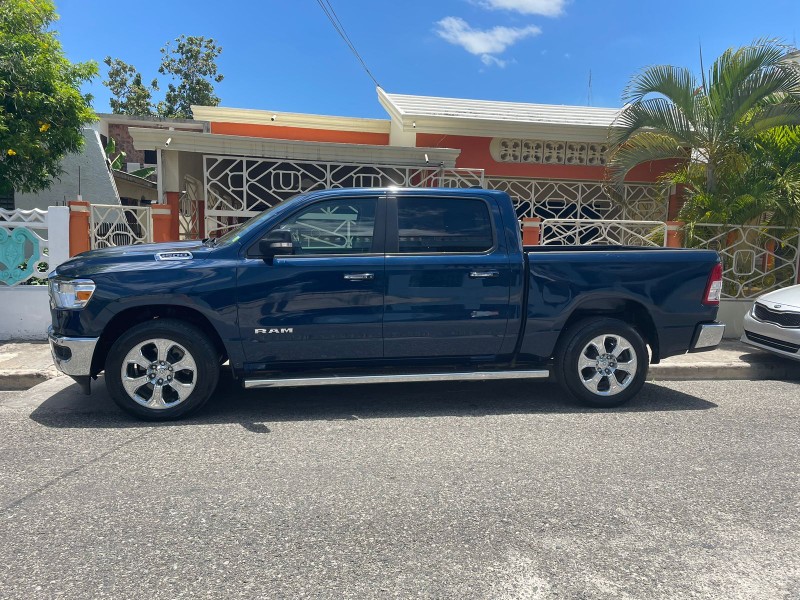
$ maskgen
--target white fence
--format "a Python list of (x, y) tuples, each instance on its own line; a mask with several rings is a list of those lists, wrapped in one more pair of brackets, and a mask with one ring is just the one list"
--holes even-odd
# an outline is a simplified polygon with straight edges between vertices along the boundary
[(0, 210), (0, 295), (0, 305), (4, 308), (0, 320), (0, 340), (17, 339), (44, 339), (50, 318), (47, 286), (43, 284), (48, 272), (69, 258), (69, 209), (65, 207), (49, 207), (48, 211), (38, 210)]
[(622, 245), (645, 246), (665, 246), (667, 239), (667, 224), (659, 221), (606, 220), (594, 219), (546, 219), (540, 222), (540, 244), (545, 245)]
[(148, 243), (152, 241), (152, 217), (150, 207), (142, 207), (115, 205), (106, 205), (92, 204), (90, 208), (90, 241), (92, 249), (126, 245)]
[(518, 218), (533, 218), (567, 220), (578, 219), (648, 221), (665, 221), (668, 217), (668, 196), (663, 185), (644, 183), (628, 183), (624, 185), (622, 202), (617, 202), (608, 194), (605, 183), (598, 181), (584, 181), (501, 177), (491, 176), (485, 179), (485, 188), (504, 191), (512, 197)]
[(723, 264), (723, 284), (722, 297), (733, 299), (750, 299), (772, 290), (793, 285), (798, 282), (800, 271), (800, 228), (788, 228), (753, 225), (747, 226), (738, 226), (718, 224), (698, 224), (684, 231), (684, 245), (688, 247), (713, 249), (719, 253)]
[(288, 160), (206, 155), (204, 159), (205, 235), (220, 235), (240, 222), (290, 198), (299, 193), (323, 189), (361, 187), (470, 187), (483, 185), (483, 170), (389, 165), (369, 165), (313, 161), (292, 161)]

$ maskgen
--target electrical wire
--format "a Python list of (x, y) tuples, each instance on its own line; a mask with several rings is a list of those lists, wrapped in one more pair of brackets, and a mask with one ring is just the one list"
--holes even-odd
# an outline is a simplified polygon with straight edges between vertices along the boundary
[(317, 3), (320, 7), (334, 28), (349, 48), (361, 65), (369, 77), (370, 77), (377, 87), (381, 87), (377, 80), (373, 75), (347, 34), (332, 5), (330, 0), (317, 0)]

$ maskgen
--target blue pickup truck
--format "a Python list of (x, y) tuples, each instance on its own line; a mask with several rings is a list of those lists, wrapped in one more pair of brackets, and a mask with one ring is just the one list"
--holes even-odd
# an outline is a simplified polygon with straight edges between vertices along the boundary
[(55, 365), (89, 392), (92, 378), (104, 371), (109, 394), (121, 408), (145, 420), (175, 419), (201, 407), (215, 391), (222, 365), (228, 360), (234, 377), (246, 388), (418, 381), (556, 378), (576, 399), (595, 407), (614, 407), (634, 397), (644, 383), (649, 365), (669, 356), (716, 347), (725, 327), (715, 321), (721, 289), (721, 268), (717, 252), (666, 248), (522, 246), (519, 222), (508, 194), (480, 189), (329, 189), (301, 195), (274, 207), (215, 239), (111, 248), (81, 253), (49, 275), (52, 319), (49, 337)]

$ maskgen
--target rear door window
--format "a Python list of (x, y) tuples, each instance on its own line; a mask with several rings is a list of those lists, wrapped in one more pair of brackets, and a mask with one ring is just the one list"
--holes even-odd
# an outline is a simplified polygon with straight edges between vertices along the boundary
[(482, 253), (490, 250), (494, 245), (493, 229), (488, 206), (485, 201), (477, 199), (409, 197), (397, 199), (398, 209), (398, 232), (399, 240), (398, 251), (403, 254), (426, 253)]

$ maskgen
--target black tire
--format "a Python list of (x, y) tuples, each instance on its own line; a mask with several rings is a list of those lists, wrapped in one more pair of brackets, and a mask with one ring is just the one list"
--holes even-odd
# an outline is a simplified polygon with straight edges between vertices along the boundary
[(107, 388), (114, 402), (125, 411), (143, 420), (160, 421), (177, 419), (199, 409), (213, 393), (219, 380), (219, 354), (210, 340), (199, 328), (186, 322), (170, 319), (156, 319), (135, 326), (120, 336), (110, 349), (105, 367), (105, 377)]
[[(645, 381), (649, 365), (649, 356), (646, 345), (637, 330), (621, 320), (603, 317), (585, 319), (576, 323), (565, 332), (557, 351), (555, 364), (557, 377), (562, 386), (575, 398), (585, 404), (593, 407), (606, 408), (618, 406), (628, 401), (640, 391)], [(598, 345), (603, 345), (604, 352), (599, 352)], [(628, 348), (618, 352), (620, 345)], [(582, 370), (578, 364), (586, 365)], [(616, 381), (616, 389), (611, 378)]]

